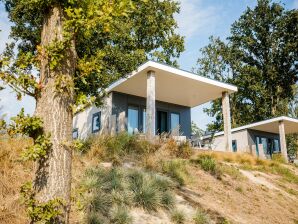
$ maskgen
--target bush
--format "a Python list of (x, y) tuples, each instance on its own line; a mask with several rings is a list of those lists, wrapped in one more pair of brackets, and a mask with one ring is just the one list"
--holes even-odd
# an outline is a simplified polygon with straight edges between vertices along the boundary
[(186, 219), (184, 214), (183, 212), (178, 210), (174, 210), (171, 215), (171, 221), (176, 224), (181, 224), (185, 223)]
[(193, 153), (193, 150), (188, 142), (182, 142), (179, 146), (178, 144), (178, 149), (176, 155), (179, 158), (187, 159), (190, 158)]
[(150, 178), (142, 173), (138, 171), (135, 171), (130, 174), (130, 189), (133, 193), (133, 200), (136, 206), (140, 206), (149, 211), (153, 210), (155, 211), (161, 204), (161, 198), (160, 193), (158, 188)]
[(198, 210), (197, 211), (193, 219), (195, 224), (208, 224), (210, 223), (210, 219), (207, 214), (204, 213)]

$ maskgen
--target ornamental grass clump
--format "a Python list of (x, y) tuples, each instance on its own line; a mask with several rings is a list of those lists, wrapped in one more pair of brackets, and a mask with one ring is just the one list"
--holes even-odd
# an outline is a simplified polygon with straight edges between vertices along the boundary
[(138, 170), (113, 167), (110, 169), (106, 169), (99, 167), (99, 168), (88, 170), (86, 173), (84, 181), (81, 185), (81, 192), (80, 200), (81, 208), (86, 212), (86, 223), (101, 223), (102, 220), (105, 223), (131, 223), (131, 217), (129, 214), (129, 210), (134, 207), (139, 207), (144, 209), (149, 212), (164, 208), (164, 209), (168, 210), (174, 207), (175, 203), (173, 192), (174, 185), (170, 179), (166, 177), (148, 172)]

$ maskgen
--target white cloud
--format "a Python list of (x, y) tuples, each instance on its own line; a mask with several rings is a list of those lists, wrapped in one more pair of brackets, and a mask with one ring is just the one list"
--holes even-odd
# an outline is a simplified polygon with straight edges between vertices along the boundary
[(202, 0), (180, 0), (180, 14), (176, 15), (176, 19), (178, 23), (179, 29), (179, 33), (187, 38), (191, 38), (199, 34), (206, 33), (210, 32), (210, 30), (214, 29), (218, 20), (218, 8), (211, 6), (204, 6)]

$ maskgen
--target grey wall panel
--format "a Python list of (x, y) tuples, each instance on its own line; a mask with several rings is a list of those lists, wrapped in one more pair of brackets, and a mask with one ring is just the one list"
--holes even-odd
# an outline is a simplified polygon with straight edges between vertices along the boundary
[[(181, 130), (183, 134), (189, 138), (191, 134), (191, 109), (188, 107), (172, 104), (166, 102), (156, 101), (156, 111), (160, 110), (168, 113), (168, 125), (170, 125), (170, 113), (179, 113), (180, 115), (180, 120)], [(113, 92), (112, 107), (112, 114), (115, 114), (118, 119), (120, 113), (125, 113), (127, 118), (127, 115), (128, 105), (132, 105), (139, 106), (139, 108), (146, 108), (146, 98), (131, 95), (115, 92)]]

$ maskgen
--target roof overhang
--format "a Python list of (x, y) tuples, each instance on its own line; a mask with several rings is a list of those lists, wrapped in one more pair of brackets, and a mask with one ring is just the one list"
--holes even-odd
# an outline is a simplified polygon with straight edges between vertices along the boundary
[[(232, 129), (232, 133), (246, 129), (254, 130), (259, 131), (270, 133), (279, 134), (279, 122), (282, 121), (284, 122), (285, 134), (287, 134), (298, 133), (298, 119), (288, 117), (284, 116), (280, 116), (282, 117), (278, 117), (258, 122), (250, 124), (236, 128)], [(223, 132), (219, 132), (214, 135), (215, 136), (219, 136), (224, 134)], [(208, 135), (203, 138), (208, 138), (212, 136)]]
[(146, 97), (147, 81), (147, 72), (154, 71), (156, 79), (156, 100), (190, 107), (194, 107), (216, 99), (221, 97), (223, 92), (228, 92), (229, 94), (238, 91), (236, 86), (211, 79), (163, 64), (151, 61), (148, 61), (127, 77), (116, 82), (109, 87), (107, 91), (110, 92), (114, 91), (147, 98)]

